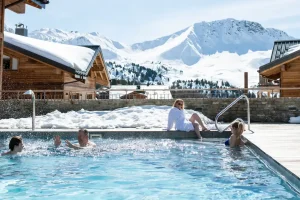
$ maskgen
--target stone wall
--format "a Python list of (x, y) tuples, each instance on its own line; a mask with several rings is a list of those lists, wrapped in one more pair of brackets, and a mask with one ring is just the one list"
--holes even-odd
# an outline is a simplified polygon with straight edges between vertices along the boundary
[[(146, 105), (172, 105), (174, 100), (152, 99), (139, 100), (97, 100), (75, 101), (52, 101), (36, 100), (36, 115), (43, 115), (58, 109), (61, 112), (67, 112), (73, 110), (77, 111), (81, 109), (97, 111), (106, 110), (112, 110), (124, 107)], [(300, 98), (269, 98), (267, 99), (250, 99), (251, 122), (288, 122), (290, 117), (300, 116)], [(185, 105), (186, 109), (193, 109), (201, 112), (208, 117), (214, 120), (215, 116), (224, 108), (231, 103), (235, 99), (185, 99)], [(0, 119), (30, 117), (32, 112), (32, 104), (30, 100), (26, 101), (9, 100), (5, 101), (0, 101)], [(219, 121), (224, 121), (226, 122), (231, 121), (239, 117), (240, 118), (246, 119), (247, 113), (247, 104), (245, 100), (241, 100), (219, 118)]]

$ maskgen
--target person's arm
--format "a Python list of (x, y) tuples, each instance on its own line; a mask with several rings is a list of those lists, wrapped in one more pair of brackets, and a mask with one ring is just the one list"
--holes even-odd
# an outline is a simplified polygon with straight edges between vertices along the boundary
[(174, 122), (174, 115), (173, 117), (174, 113), (172, 111), (172, 109), (171, 109), (168, 116), (168, 120), (167, 131), (171, 130), (173, 126)]
[(66, 140), (65, 139), (66, 145), (67, 147), (68, 145), (68, 147), (76, 150), (85, 148), (83, 147), (82, 147), (72, 144), (70, 141)]
[(247, 141), (245, 140), (244, 142), (241, 138), (240, 145), (240, 146), (244, 146)]
[(229, 140), (229, 143), (231, 148), (235, 147), (236, 139), (236, 137), (232, 135)]
[(1, 156), (11, 155), (11, 151), (7, 151), (9, 152), (3, 153), (2, 152)]
[(55, 136), (54, 139), (54, 145), (55, 147), (59, 147), (61, 145), (61, 141), (60, 136)]

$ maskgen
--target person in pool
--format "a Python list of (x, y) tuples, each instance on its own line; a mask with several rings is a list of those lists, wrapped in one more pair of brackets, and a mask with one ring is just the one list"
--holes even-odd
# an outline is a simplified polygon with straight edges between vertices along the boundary
[[(66, 144), (69, 148), (78, 149), (82, 149), (88, 147), (96, 147), (96, 144), (93, 142), (89, 140), (89, 134), (87, 130), (80, 129), (78, 132), (78, 144), (72, 144), (69, 140), (65, 140)], [(61, 145), (61, 141), (60, 136), (55, 136), (54, 139), (54, 143), (55, 147), (57, 147)]]
[(197, 113), (192, 114), (192, 115), (188, 121), (185, 117), (184, 110), (184, 101), (181, 99), (177, 99), (173, 104), (173, 108), (169, 111), (168, 120), (167, 131), (171, 130), (175, 122), (175, 129), (177, 130), (190, 132), (188, 131), (195, 131), (199, 139), (203, 138), (202, 137), (200, 133), (200, 126), (202, 131), (204, 131), (208, 130)]
[(232, 123), (231, 128), (231, 133), (232, 133), (230, 137), (225, 143), (226, 146), (235, 147), (243, 146), (244, 144), (244, 143), (241, 138), (242, 135), (244, 131), (244, 123), (240, 121), (236, 121)]
[(9, 143), (9, 149), (11, 150), (5, 153), (1, 154), (2, 156), (7, 155), (14, 155), (20, 152), (22, 152), (24, 146), (23, 143), (22, 138), (19, 136), (16, 136), (12, 137)]

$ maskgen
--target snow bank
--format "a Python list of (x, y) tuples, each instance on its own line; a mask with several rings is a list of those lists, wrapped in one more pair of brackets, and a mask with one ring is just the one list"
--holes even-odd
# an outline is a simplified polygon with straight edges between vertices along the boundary
[(295, 124), (299, 124), (300, 122), (300, 116), (296, 117), (290, 117), (289, 123)]
[[(58, 111), (55, 111), (42, 116), (36, 116), (36, 129), (76, 129), (80, 128), (95, 129), (103, 129), (126, 128), (139, 128), (143, 129), (158, 128), (166, 128), (167, 124), (167, 120), (170, 106), (156, 106), (148, 105), (146, 106), (142, 106), (126, 107), (119, 109), (111, 111), (89, 111), (81, 110), (77, 112), (75, 111), (71, 111), (66, 113), (62, 113)], [(31, 118), (23, 118), (19, 119), (6, 119), (0, 120), (0, 129), (31, 129)], [(213, 122), (209, 119), (200, 113), (198, 113), (206, 124), (211, 124), (211, 127), (214, 127)], [(195, 111), (186, 109), (186, 117), (190, 117)]]

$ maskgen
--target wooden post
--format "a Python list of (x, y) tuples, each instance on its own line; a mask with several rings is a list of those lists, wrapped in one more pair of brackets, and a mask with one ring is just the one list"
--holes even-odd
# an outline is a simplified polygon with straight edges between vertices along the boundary
[(244, 94), (247, 95), (248, 93), (248, 89), (247, 91), (248, 87), (248, 72), (244, 72), (244, 89), (245, 87)]
[(3, 56), (4, 40), (4, 25), (5, 9), (5, 0), (0, 0), (0, 99), (2, 99), (2, 93), (3, 77)]

